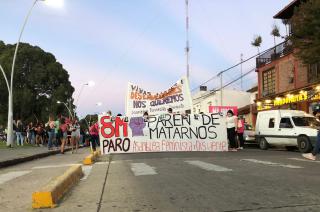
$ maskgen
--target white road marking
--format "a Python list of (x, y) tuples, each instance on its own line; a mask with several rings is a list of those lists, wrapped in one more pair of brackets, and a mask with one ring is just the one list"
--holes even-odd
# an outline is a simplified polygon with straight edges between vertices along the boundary
[(134, 175), (137, 176), (150, 175), (154, 175), (158, 174), (155, 170), (155, 168), (148, 165), (144, 163), (131, 163), (131, 169)]
[(54, 168), (65, 167), (69, 166), (78, 165), (83, 165), (81, 164), (61, 164), (57, 165), (50, 165), (42, 166), (32, 167), (32, 169), (39, 169)]
[(306, 159), (300, 158), (287, 158), (291, 160), (302, 161), (307, 162), (320, 163), (320, 161), (314, 161)]
[(11, 171), (13, 172), (9, 172), (5, 174), (0, 175), (0, 184), (2, 184), (6, 182), (16, 178), (27, 174), (31, 172), (32, 171)]
[(286, 164), (276, 163), (268, 161), (262, 161), (254, 159), (242, 159), (242, 161), (246, 161), (260, 164), (271, 166), (279, 167), (290, 168), (295, 169), (302, 168), (304, 167), (291, 165), (290, 164)]
[(96, 162), (95, 165), (104, 165), (110, 163), (108, 162)]
[(219, 172), (232, 171), (232, 169), (230, 169), (220, 166), (209, 163), (204, 162), (200, 161), (184, 161), (187, 163), (198, 167), (208, 171), (215, 171)]
[(82, 180), (86, 180), (90, 174), (92, 170), (92, 166), (82, 166), (82, 170), (84, 174), (84, 176), (80, 179)]

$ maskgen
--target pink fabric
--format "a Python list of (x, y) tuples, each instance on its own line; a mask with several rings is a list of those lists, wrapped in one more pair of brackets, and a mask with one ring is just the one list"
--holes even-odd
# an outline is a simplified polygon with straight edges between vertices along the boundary
[[(239, 119), (238, 121), (237, 132), (239, 133), (243, 133), (244, 131), (244, 120)], [(239, 128), (240, 122), (242, 126), (240, 127)]]
[(97, 123), (93, 125), (92, 125), (89, 130), (90, 135), (94, 135), (98, 136), (99, 134), (99, 130), (98, 123)]
[(66, 132), (67, 130), (68, 125), (66, 124), (62, 124), (61, 123), (60, 128), (62, 131), (62, 132)]

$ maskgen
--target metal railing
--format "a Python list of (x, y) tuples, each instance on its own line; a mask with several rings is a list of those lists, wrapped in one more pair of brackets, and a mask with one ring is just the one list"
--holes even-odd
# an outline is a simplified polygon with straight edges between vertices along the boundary
[(256, 58), (256, 67), (259, 68), (264, 65), (268, 64), (280, 58), (293, 52), (292, 42), (289, 40), (287, 40), (283, 42), (270, 49), (262, 54)]

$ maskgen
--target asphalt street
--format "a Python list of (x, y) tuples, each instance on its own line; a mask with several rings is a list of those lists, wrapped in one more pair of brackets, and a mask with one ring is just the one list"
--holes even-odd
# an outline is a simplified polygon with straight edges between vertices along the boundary
[(304, 160), (299, 152), (292, 152), (277, 150), (264, 151), (256, 149), (246, 149), (238, 152), (194, 152), (172, 153), (147, 153), (114, 155), (101, 157), (100, 162), (93, 165), (92, 170), (87, 179), (82, 181), (65, 197), (60, 206), (52, 211), (110, 211), (114, 212), (127, 211), (137, 212), (144, 211), (282, 211), (320, 211), (319, 179), (320, 169), (320, 161), (312, 161)]

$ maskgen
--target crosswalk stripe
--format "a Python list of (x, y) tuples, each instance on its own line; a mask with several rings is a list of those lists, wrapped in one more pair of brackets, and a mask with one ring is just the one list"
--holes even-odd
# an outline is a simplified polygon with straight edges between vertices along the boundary
[(92, 166), (82, 166), (82, 170), (84, 174), (84, 176), (80, 179), (82, 180), (86, 180), (90, 174), (92, 170)]
[(158, 174), (155, 170), (155, 168), (148, 165), (144, 163), (131, 163), (131, 169), (134, 175), (137, 176), (150, 175), (154, 175)]
[(302, 168), (304, 167), (298, 166), (287, 164), (276, 163), (268, 161), (264, 161), (253, 159), (243, 159), (240, 161), (245, 161), (261, 164), (270, 166), (279, 167), (291, 168), (294, 169)]
[(300, 158), (289, 158), (287, 159), (299, 161), (309, 162), (316, 163), (320, 163), (320, 161), (314, 161), (306, 159)]
[(208, 171), (215, 171), (219, 172), (232, 171), (232, 169), (230, 169), (220, 166), (209, 163), (204, 162), (200, 161), (184, 161), (187, 163), (191, 165), (193, 165)]
[(0, 184), (2, 184), (6, 182), (16, 178), (27, 174), (31, 172), (32, 171), (11, 171), (13, 172), (9, 172), (5, 174), (0, 175)]

